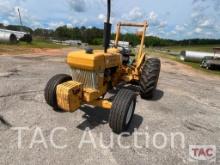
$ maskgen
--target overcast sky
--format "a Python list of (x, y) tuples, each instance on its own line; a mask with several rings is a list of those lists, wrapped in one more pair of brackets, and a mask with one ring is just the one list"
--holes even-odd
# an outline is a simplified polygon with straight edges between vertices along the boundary
[[(112, 23), (114, 24), (120, 20), (139, 21), (148, 20), (150, 27), (147, 34), (158, 36), (165, 38), (177, 39), (194, 38), (220, 38), (220, 0), (117, 0), (112, 0)], [(17, 9), (19, 6), (24, 24), (34, 29), (39, 27), (44, 28), (49, 28), (54, 29), (59, 26), (66, 25), (70, 27), (81, 26), (92, 27), (90, 26), (102, 27), (105, 19), (106, 11), (106, 0), (0, 0), (0, 22), (6, 24), (19, 24)]]

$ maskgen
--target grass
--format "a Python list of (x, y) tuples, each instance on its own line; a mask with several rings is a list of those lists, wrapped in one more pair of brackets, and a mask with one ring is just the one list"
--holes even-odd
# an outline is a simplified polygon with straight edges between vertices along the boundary
[(42, 48), (54, 49), (58, 49), (66, 47), (67, 47), (69, 46), (65, 46), (60, 44), (56, 44), (49, 41), (37, 40), (35, 40), (30, 44), (23, 42), (19, 43), (18, 45), (22, 47), (31, 48), (39, 48), (44, 49)]
[(199, 70), (205, 73), (210, 74), (216, 75), (220, 76), (220, 71), (214, 70), (209, 70), (202, 68), (201, 68), (199, 63), (187, 62), (185, 62), (181, 60), (180, 59), (179, 57), (170, 55), (169, 54), (156, 51), (155, 51), (152, 49), (148, 49), (148, 51), (147, 49), (148, 53), (154, 56), (159, 57), (166, 58), (180, 63), (190, 66), (195, 69)]
[(101, 45), (89, 45), (88, 47), (92, 48), (94, 50), (104, 50), (103, 46)]
[(34, 40), (32, 43), (20, 42), (16, 44), (0, 43), (0, 54), (15, 54), (28, 53), (32, 52), (32, 49), (59, 49), (64, 48), (69, 46), (60, 45), (53, 43), (49, 41), (38, 40)]
[(199, 51), (209, 52), (213, 52), (213, 48), (216, 47), (220, 47), (220, 45), (197, 45), (195, 46), (191, 45), (189, 46), (172, 46), (164, 47), (164, 48), (172, 51), (176, 51), (179, 52), (184, 50)]
[(0, 46), (3, 47), (14, 47), (29, 48), (42, 48), (40, 49), (47, 48), (55, 49), (62, 48), (67, 47), (67, 46), (56, 44), (49, 41), (37, 40), (33, 40), (33, 42), (32, 43), (20, 42), (16, 44), (2, 43), (0, 43)]

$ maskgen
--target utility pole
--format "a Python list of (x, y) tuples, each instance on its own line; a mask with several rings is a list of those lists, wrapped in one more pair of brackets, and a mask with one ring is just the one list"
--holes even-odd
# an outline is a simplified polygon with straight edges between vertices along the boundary
[(20, 12), (20, 11), (18, 7), (18, 11), (20, 23), (21, 28), (20, 26), (20, 31), (22, 31), (22, 27), (23, 25)]

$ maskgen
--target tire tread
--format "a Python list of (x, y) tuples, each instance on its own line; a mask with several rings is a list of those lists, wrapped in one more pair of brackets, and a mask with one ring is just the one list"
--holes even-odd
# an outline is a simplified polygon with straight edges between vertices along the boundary
[(143, 67), (143, 68), (140, 80), (140, 89), (141, 97), (145, 99), (151, 99), (153, 96), (153, 94), (157, 86), (158, 81), (160, 73), (161, 63), (159, 59), (155, 58), (151, 58), (147, 60)]
[[(126, 129), (130, 123), (126, 126), (124, 125), (126, 118), (127, 113), (128, 111), (129, 103), (134, 99), (135, 99), (135, 103), (136, 105), (136, 96), (133, 91), (127, 89), (123, 89), (119, 91), (117, 95), (116, 95), (112, 105), (112, 108), (109, 117), (109, 125), (115, 133), (120, 133)], [(134, 106), (135, 109), (135, 105)]]

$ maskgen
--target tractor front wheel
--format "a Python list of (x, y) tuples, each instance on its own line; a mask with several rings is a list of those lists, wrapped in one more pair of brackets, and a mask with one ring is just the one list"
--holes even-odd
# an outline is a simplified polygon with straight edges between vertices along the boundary
[(112, 108), (110, 112), (109, 121), (109, 125), (113, 131), (114, 132), (118, 134), (122, 132), (127, 129), (130, 124), (133, 117), (134, 112), (136, 104), (136, 95), (133, 91), (125, 89), (123, 89), (119, 91), (114, 100), (112, 104)]
[(155, 58), (149, 58), (145, 63), (142, 70), (140, 81), (140, 94), (143, 99), (152, 99), (154, 92), (157, 86), (158, 81), (160, 73), (161, 63), (159, 59)]
[(71, 76), (64, 74), (60, 74), (56, 75), (49, 80), (46, 86), (44, 93), (45, 99), (48, 105), (49, 105), (55, 109), (59, 109), (58, 105), (57, 104), (56, 89), (58, 85), (68, 81), (72, 80)]

